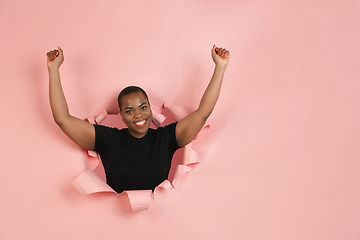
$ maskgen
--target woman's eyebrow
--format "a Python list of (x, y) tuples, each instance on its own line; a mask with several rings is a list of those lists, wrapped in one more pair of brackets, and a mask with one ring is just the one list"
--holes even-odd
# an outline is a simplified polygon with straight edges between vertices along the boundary
[[(126, 107), (123, 109), (133, 109), (133, 107), (129, 106), (131, 107)], [(142, 103), (138, 106), (141, 107), (145, 104), (147, 103), (145, 102), (143, 103)]]

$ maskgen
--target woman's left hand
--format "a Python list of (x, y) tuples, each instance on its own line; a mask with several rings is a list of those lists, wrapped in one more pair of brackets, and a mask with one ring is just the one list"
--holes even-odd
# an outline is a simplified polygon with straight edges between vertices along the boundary
[(212, 55), (213, 61), (214, 61), (216, 65), (220, 65), (227, 66), (229, 62), (230, 58), (230, 52), (225, 49), (226, 48), (221, 48), (217, 47), (214, 45), (212, 49)]

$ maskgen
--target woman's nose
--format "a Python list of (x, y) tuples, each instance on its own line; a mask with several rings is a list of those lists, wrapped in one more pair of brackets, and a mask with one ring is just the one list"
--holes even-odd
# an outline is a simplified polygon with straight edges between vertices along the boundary
[(135, 110), (135, 118), (138, 118), (142, 117), (141, 111), (139, 110)]

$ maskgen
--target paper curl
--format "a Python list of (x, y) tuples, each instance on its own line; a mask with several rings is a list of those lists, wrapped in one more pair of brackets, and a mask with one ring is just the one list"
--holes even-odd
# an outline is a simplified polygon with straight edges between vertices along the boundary
[[(70, 185), (81, 195), (105, 192), (109, 192), (120, 195), (101, 179), (93, 170), (100, 164), (99, 155), (93, 151), (87, 151), (88, 160), (87, 164), (89, 168), (73, 181)], [(190, 172), (192, 168), (188, 165), (193, 165), (200, 162), (198, 155), (192, 148), (190, 143), (184, 147), (183, 162), (177, 166), (172, 183), (167, 180), (164, 181), (156, 187), (154, 193), (157, 189), (174, 190), (174, 184), (180, 175)], [(148, 209), (152, 198), (154, 197), (151, 190), (132, 190), (130, 191), (124, 191), (127, 195), (133, 212), (136, 212)], [(166, 117), (160, 113), (165, 108), (167, 108), (174, 119), (178, 121), (187, 116), (189, 112), (182, 107), (178, 106), (167, 107), (163, 106), (152, 106), (153, 116), (153, 122), (157, 128), (165, 121)], [(94, 118), (89, 118), (85, 120), (93, 124), (100, 124), (108, 115), (107, 111), (104, 111)], [(202, 129), (209, 129), (209, 124)], [(199, 134), (201, 134), (201, 130)]]

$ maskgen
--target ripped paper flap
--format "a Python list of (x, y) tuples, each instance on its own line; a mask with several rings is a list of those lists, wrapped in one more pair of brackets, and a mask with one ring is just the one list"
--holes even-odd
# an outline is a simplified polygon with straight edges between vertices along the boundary
[(128, 197), (132, 208), (134, 212), (143, 211), (141, 210), (146, 210), (149, 208), (150, 202), (152, 198), (152, 190), (134, 190), (130, 191), (125, 191)]
[(84, 172), (77, 178), (71, 183), (71, 185), (79, 194), (83, 195), (95, 193), (100, 192), (112, 192), (117, 193), (108, 185), (96, 174), (92, 171), (92, 170), (88, 169)]

